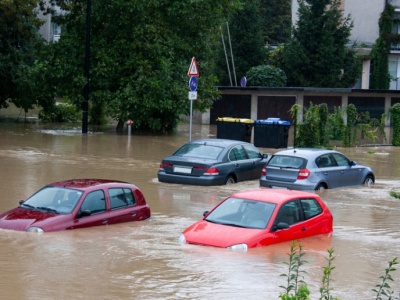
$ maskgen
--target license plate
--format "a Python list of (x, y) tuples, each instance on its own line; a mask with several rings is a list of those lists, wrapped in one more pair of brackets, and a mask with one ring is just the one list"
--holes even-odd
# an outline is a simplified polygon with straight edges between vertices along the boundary
[(285, 187), (273, 186), (269, 185), (269, 188), (274, 189), (288, 189)]
[(178, 173), (191, 174), (192, 170), (192, 168), (191, 167), (187, 167), (175, 166), (174, 168), (174, 172)]

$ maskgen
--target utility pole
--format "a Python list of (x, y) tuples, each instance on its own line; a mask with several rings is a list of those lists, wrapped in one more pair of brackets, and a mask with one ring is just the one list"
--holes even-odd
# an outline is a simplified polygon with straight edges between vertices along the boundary
[(90, 71), (89, 72), (90, 65), (90, 37), (91, 5), (91, 0), (87, 0), (86, 19), (86, 33), (85, 52), (84, 73), (86, 81), (83, 91), (83, 97), (84, 99), (82, 105), (82, 133), (87, 135), (88, 129), (88, 121), (89, 99), (89, 93)]

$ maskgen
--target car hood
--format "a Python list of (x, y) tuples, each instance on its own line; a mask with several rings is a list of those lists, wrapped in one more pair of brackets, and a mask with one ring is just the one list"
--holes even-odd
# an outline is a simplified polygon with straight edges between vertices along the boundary
[[(218, 224), (213, 223), (201, 220), (186, 229), (183, 233), (185, 237), (187, 243), (204, 245), (225, 248), (234, 245), (243, 243), (247, 243), (253, 238), (258, 235), (262, 234), (265, 231), (260, 229), (244, 228)], [(249, 247), (253, 247), (255, 245), (248, 245)]]
[(33, 210), (22, 209), (20, 208), (15, 208), (5, 213), (0, 215), (0, 228), (16, 230), (21, 231), (25, 231), (31, 226), (36, 226), (40, 227), (48, 223), (58, 219), (64, 217), (64, 215), (51, 214)]

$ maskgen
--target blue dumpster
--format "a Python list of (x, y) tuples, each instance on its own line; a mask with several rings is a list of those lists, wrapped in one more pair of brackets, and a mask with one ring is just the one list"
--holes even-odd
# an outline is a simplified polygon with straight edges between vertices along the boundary
[(289, 121), (284, 121), (279, 118), (269, 118), (265, 120), (254, 120), (254, 144), (256, 147), (273, 148), (287, 148), (289, 131), (291, 124)]

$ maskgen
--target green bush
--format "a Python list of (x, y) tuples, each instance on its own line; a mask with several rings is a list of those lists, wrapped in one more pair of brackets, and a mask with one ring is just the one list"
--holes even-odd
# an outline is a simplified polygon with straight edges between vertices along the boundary
[(39, 119), (45, 122), (78, 122), (81, 118), (81, 113), (76, 107), (76, 106), (68, 102), (60, 102), (51, 107), (49, 107), (45, 110), (41, 110), (39, 113)]
[(269, 65), (259, 65), (261, 66), (252, 67), (246, 74), (247, 81), (249, 86), (254, 86), (275, 87), (286, 87), (286, 74), (280, 69), (276, 67)]
[(391, 107), (390, 111), (392, 119), (393, 125), (392, 123), (393, 129), (393, 140), (392, 142), (393, 146), (400, 146), (400, 103), (397, 103)]

